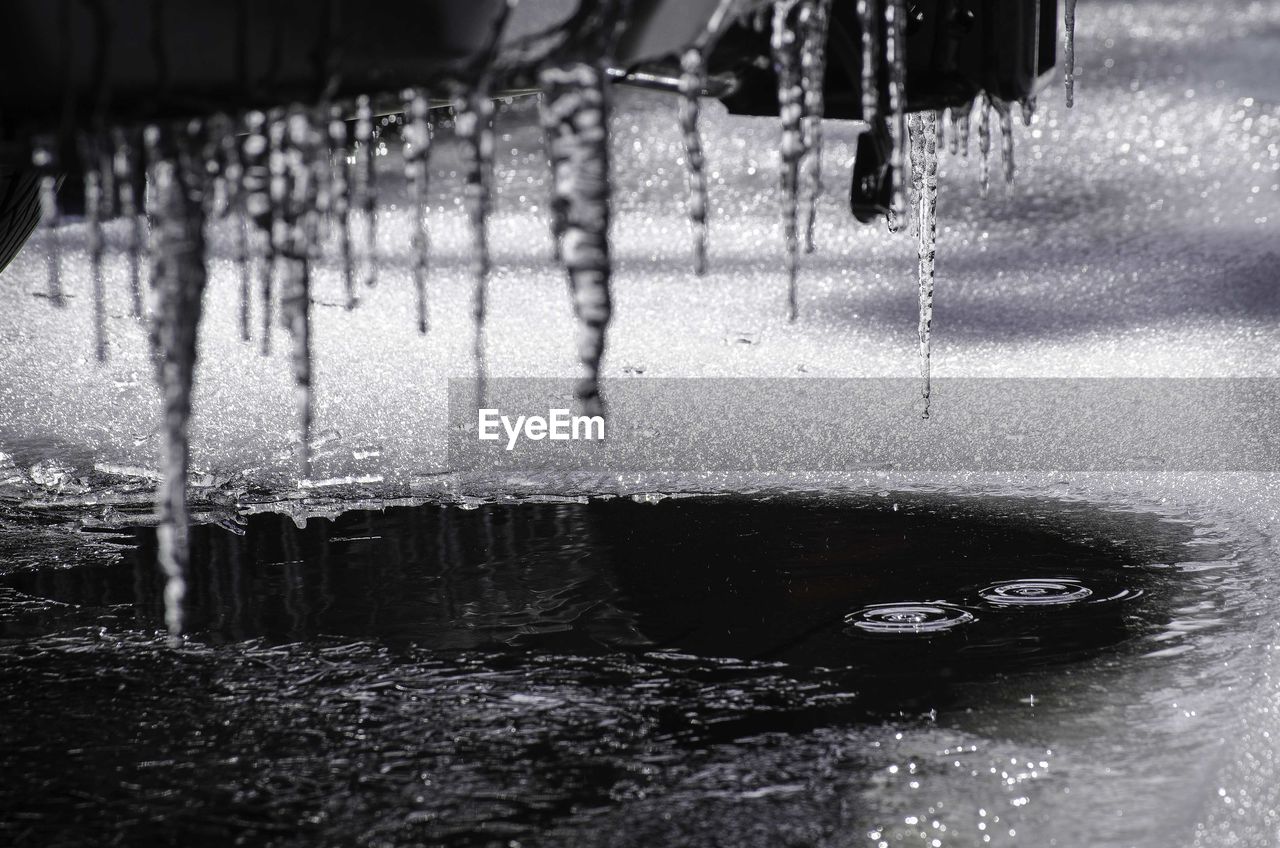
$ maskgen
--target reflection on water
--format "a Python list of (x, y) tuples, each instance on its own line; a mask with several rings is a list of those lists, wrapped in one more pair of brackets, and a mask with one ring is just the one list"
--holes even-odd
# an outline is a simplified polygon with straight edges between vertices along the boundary
[[(255, 515), (241, 537), (212, 526), (196, 529), (190, 599), (191, 645), (165, 650), (153, 531), (135, 531), (136, 548), (111, 564), (16, 571), (0, 579), (0, 768), (26, 777), (0, 788), (1, 833), (19, 845), (105, 841), (225, 844), (230, 840), (308, 844), (866, 844), (945, 837), (944, 845), (1017, 842), (1016, 829), (1056, 833), (1053, 801), (1028, 809), (1030, 786), (1054, 774), (1056, 757), (1033, 720), (1028, 741), (1008, 741), (1007, 711), (1033, 708), (1024, 690), (1068, 691), (1077, 669), (1139, 663), (1195, 593), (1168, 564), (1190, 560), (1191, 530), (1148, 516), (1020, 500), (959, 502), (920, 496), (900, 500), (723, 498), (484, 506), (474, 511), (432, 506), (354, 513), (297, 527), (284, 516)], [(1222, 559), (1222, 549), (1200, 544), (1201, 560)]]

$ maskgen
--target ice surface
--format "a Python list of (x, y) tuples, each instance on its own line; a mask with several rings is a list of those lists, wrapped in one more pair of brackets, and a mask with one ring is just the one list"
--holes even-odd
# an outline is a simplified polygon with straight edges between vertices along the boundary
[[(1078, 31), (1080, 98), (1070, 113), (1046, 98), (1030, 128), (1010, 127), (1019, 144), (1021, 183), (1016, 193), (998, 186), (980, 200), (976, 163), (946, 158), (938, 175), (937, 317), (931, 360), (938, 377), (1275, 377), (1280, 303), (1274, 283), (1280, 98), (1267, 69), (1276, 53), (1277, 10), (1261, 4), (1235, 4), (1228, 15), (1196, 4), (1083, 5)], [(731, 117), (708, 100), (702, 119), (711, 216), (717, 220), (716, 261), (703, 281), (692, 279), (680, 203), (684, 147), (673, 98), (619, 90), (613, 120), (613, 327), (602, 369), (605, 380), (656, 377), (911, 377), (918, 368), (918, 244), (850, 221), (841, 190), (819, 200), (816, 254), (806, 256), (798, 289), (801, 319), (787, 323), (777, 222), (777, 121)], [(468, 491), (444, 455), (445, 379), (471, 377), (471, 233), (464, 209), (461, 142), (443, 132), (431, 163), (428, 220), (434, 236), (431, 333), (416, 333), (412, 196), (391, 174), (402, 173), (397, 149), (380, 158), (379, 288), (365, 290), (360, 309), (349, 311), (337, 227), (311, 266), (316, 431), (338, 434), (315, 452), (311, 484), (300, 485), (296, 412), (287, 350), (262, 357), (240, 342), (236, 215), (214, 221), (210, 229), (210, 269), (191, 431), (193, 470), (221, 483), (197, 492), (203, 502), (250, 493), (268, 500), (310, 497), (299, 510), (343, 509), (320, 496), (331, 487), (369, 496)], [(105, 224), (104, 282), (111, 361), (93, 361), (90, 256), (83, 224), (65, 226), (55, 252), (41, 231), (0, 280), (0, 449), (16, 458), (4, 490), (29, 503), (89, 502), (92, 516), (148, 500), (164, 440), (146, 335), (132, 314), (131, 219)], [(530, 100), (500, 107), (496, 127), (487, 367), (495, 377), (560, 377), (570, 384), (580, 369), (573, 302), (547, 249), (548, 179), (541, 134)], [(1155, 474), (1071, 484), (1078, 496), (1128, 501), (1169, 496), (1197, 511), (1208, 501), (1225, 503), (1217, 520), (1269, 533), (1276, 528), (1275, 481), (1261, 477), (1168, 479)], [(1275, 655), (1252, 657), (1271, 677), (1239, 702), (1241, 736), (1230, 744), (1221, 788), (1265, 806), (1274, 757)], [(610, 479), (598, 484), (626, 491), (735, 487), (737, 481), (678, 469), (661, 479)], [(849, 123), (826, 123), (828, 180), (846, 179), (855, 135)], [(1203, 817), (1203, 842), (1216, 844), (1244, 825), (1219, 801)], [(531, 477), (494, 483), (512, 491), (561, 493), (572, 484)], [(51, 306), (47, 259), (58, 258), (68, 310)], [(246, 168), (264, 168), (265, 135), (246, 139)], [(260, 274), (268, 274), (264, 245), (250, 245)], [(1032, 491), (1052, 491), (1059, 477), (1024, 483)], [(879, 475), (859, 475), (848, 484), (892, 485)], [(148, 471), (132, 490), (119, 469)], [(740, 415), (770, 398), (743, 397)]]

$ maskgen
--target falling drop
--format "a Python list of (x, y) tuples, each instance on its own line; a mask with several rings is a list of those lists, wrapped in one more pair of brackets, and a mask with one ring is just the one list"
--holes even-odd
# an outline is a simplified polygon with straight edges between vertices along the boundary
[(329, 107), (328, 137), (331, 172), (330, 179), (330, 209), (337, 231), (338, 249), (342, 265), (346, 309), (351, 310), (356, 304), (355, 270), (350, 235), (351, 181), (347, 150), (348, 142), (347, 123), (341, 106), (335, 104)]
[(884, 18), (887, 31), (885, 42), (885, 60), (888, 67), (888, 105), (893, 141), (890, 157), (890, 168), (894, 184), (891, 206), (895, 223), (899, 227), (905, 213), (907, 188), (904, 176), (904, 161), (908, 143), (905, 113), (906, 105), (905, 79), (906, 71), (905, 42), (905, 22), (906, 12), (902, 0), (886, 0)]
[(797, 318), (798, 223), (799, 165), (805, 154), (803, 89), (799, 58), (800, 35), (791, 15), (798, 7), (801, 0), (781, 0), (775, 4), (771, 45), (774, 64), (778, 80), (778, 99), (782, 133), (780, 146), (781, 162), (780, 175), (785, 248), (788, 279), (788, 318), (793, 321)]
[(993, 106), (999, 118), (1001, 137), (1005, 182), (1010, 185), (1014, 182), (1016, 171), (1014, 156), (1014, 142), (1011, 109), (1011, 104), (996, 100), (992, 100)]
[(428, 168), (431, 138), (431, 131), (428, 118), (429, 110), (429, 96), (423, 89), (409, 89), (404, 92), (405, 126), (404, 131), (405, 145), (404, 160), (406, 177), (413, 200), (412, 246), (414, 257), (413, 275), (417, 302), (417, 324), (419, 332), (425, 334), (428, 330), (428, 315), (426, 281), (429, 268), (429, 235), (427, 227), (427, 208)]
[(990, 116), (990, 98), (984, 93), (980, 94), (977, 100), (979, 148), (979, 192), (981, 197), (985, 198), (989, 190), (989, 176), (991, 139)]
[(1076, 0), (1064, 0), (1064, 73), (1065, 105), (1069, 108), (1073, 107), (1074, 97), (1075, 63), (1074, 56), (1074, 40)]
[(911, 130), (920, 140), (912, 139), (913, 159), (918, 152), (921, 160), (921, 183), (918, 204), (918, 258), (919, 320), (918, 327), (923, 406), (922, 417), (928, 418), (931, 390), (930, 338), (932, 318), (935, 269), (937, 180), (937, 114), (931, 110), (913, 116)]
[(876, 36), (881, 18), (878, 14), (877, 0), (858, 0), (856, 8), (861, 36), (860, 86), (862, 119), (869, 124), (873, 123), (879, 114), (878, 80), (880, 59), (880, 41)]
[(243, 142), (241, 159), (243, 167), (241, 192), (246, 216), (253, 226), (249, 235), (249, 246), (252, 263), (258, 267), (263, 308), (265, 316), (263, 322), (262, 351), (265, 356), (270, 350), (271, 253), (269, 245), (272, 215), (270, 188), (271, 179), (268, 165), (270, 144), (266, 130), (267, 118), (261, 111), (249, 112), (245, 119), (247, 134)]
[(485, 325), (487, 309), (487, 290), (491, 264), (487, 228), (491, 200), (490, 178), (494, 145), (492, 123), (494, 108), (485, 85), (479, 85), (455, 97), (454, 103), (456, 133), (464, 142), (465, 197), (471, 224), (473, 243), (473, 290), (474, 341), (473, 348), (477, 385), (477, 398), (482, 400), (485, 395)]
[(552, 143), (558, 163), (554, 180), (554, 192), (565, 208), (563, 250), (578, 326), (577, 344), (581, 375), (575, 387), (575, 396), (584, 414), (597, 415), (605, 412), (599, 384), (607, 327), (611, 317), (610, 198), (607, 78), (604, 68), (583, 61), (542, 69), (539, 79), (555, 122)]
[(700, 97), (705, 86), (705, 72), (702, 51), (696, 47), (686, 50), (681, 59), (679, 117), (684, 145), (688, 183), (687, 208), (694, 235), (694, 272), (701, 277), (706, 273), (707, 257), (707, 209), (708, 199), (703, 148), (699, 129)]
[(95, 357), (99, 363), (107, 361), (107, 347), (105, 323), (105, 298), (102, 265), (104, 250), (104, 237), (102, 222), (104, 200), (102, 173), (98, 166), (99, 156), (97, 137), (92, 136), (81, 136), (80, 143), (81, 161), (84, 167), (83, 179), (85, 207), (85, 221), (88, 237), (87, 249), (93, 306), (93, 329)]
[(48, 299), (57, 306), (63, 306), (65, 302), (61, 282), (61, 247), (58, 229), (57, 182), (57, 160), (52, 139), (39, 139), (33, 148), (32, 163), (39, 174), (39, 200), (42, 224), (45, 234), (46, 248)]
[(130, 288), (131, 309), (134, 317), (142, 317), (143, 308), (140, 267), (144, 241), (144, 222), (138, 208), (137, 152), (129, 137), (121, 127), (112, 130), (113, 166), (120, 205), (120, 213), (129, 226), (129, 238), (127, 251), (128, 273)]
[(805, 161), (809, 197), (805, 236), (805, 251), (811, 253), (815, 250), (814, 235), (818, 202), (823, 190), (822, 179), (823, 119), (825, 112), (824, 85), (826, 65), (826, 52), (831, 0), (814, 0), (801, 11), (802, 44), (801, 61), (802, 84), (804, 92), (804, 129), (806, 154)]
[(356, 195), (363, 214), (364, 232), (364, 255), (363, 282), (366, 287), (374, 286), (376, 280), (376, 180), (375, 139), (372, 108), (370, 98), (366, 95), (360, 95), (356, 102), (355, 138), (357, 147), (356, 184)]
[(292, 341), (290, 360), (297, 394), (299, 429), (299, 454), (300, 474), (304, 479), (311, 477), (310, 436), (312, 420), (312, 382), (310, 328), (310, 253), (316, 237), (316, 205), (317, 183), (313, 163), (319, 147), (319, 135), (307, 111), (297, 107), (288, 114), (281, 150), (284, 175), (275, 224), (281, 269), (280, 318)]
[(197, 330), (207, 278), (204, 256), (204, 172), (193, 149), (190, 128), (187, 133), (150, 126), (144, 133), (153, 176), (153, 201), (148, 207), (153, 240), (151, 285), (154, 291), (151, 327), (151, 345), (163, 401), (162, 472), (156, 499), (158, 558), (165, 577), (165, 617), (172, 640), (177, 640), (182, 633), (190, 519), (185, 490), (189, 465), (188, 426), (197, 352)]

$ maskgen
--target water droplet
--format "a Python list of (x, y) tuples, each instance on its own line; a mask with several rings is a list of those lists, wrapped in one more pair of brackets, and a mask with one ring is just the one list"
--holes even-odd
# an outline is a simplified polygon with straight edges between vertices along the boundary
[(1032, 606), (1070, 604), (1086, 600), (1093, 596), (1093, 591), (1076, 580), (1066, 579), (1032, 579), (1024, 580), (1006, 581), (989, 586), (979, 591), (979, 596), (989, 603), (1001, 606)]
[(977, 620), (973, 614), (959, 607), (941, 602), (931, 603), (895, 603), (870, 606), (846, 615), (844, 621), (850, 628), (869, 633), (884, 634), (926, 634), (943, 632)]

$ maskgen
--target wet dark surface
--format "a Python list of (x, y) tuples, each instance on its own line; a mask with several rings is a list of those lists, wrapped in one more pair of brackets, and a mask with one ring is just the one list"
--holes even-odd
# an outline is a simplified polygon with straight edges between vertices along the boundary
[(136, 548), (105, 564), (16, 570), (0, 579), (0, 710), (0, 836), (14, 844), (259, 844), (832, 844), (876, 805), (853, 803), (874, 775), (885, 723), (934, 724), (970, 734), (1018, 702), (1027, 679), (1043, 694), (1084, 668), (1136, 662), (1137, 645), (1161, 630), (1189, 590), (1168, 566), (1221, 552), (1190, 553), (1191, 529), (1148, 515), (1018, 499), (969, 501), (899, 496), (858, 500), (720, 498), (485, 506), (471, 510), (430, 506), (350, 514), (297, 527), (286, 516), (255, 515), (241, 537), (211, 526), (197, 528), (188, 608), (192, 639), (178, 651), (165, 648), (152, 530), (135, 531)]

